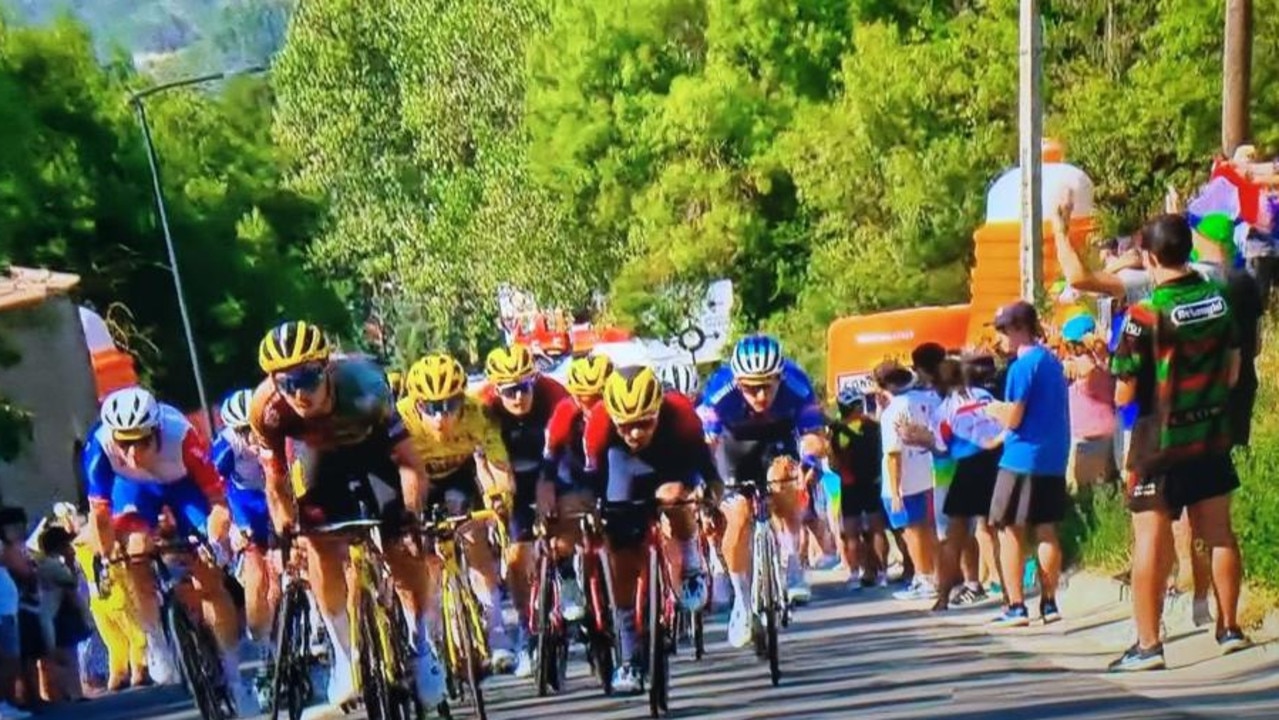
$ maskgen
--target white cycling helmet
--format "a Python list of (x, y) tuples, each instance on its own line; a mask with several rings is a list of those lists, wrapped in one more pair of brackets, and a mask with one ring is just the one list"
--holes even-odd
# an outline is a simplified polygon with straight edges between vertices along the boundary
[(780, 344), (777, 340), (767, 335), (757, 334), (742, 338), (735, 346), (730, 361), (730, 366), (735, 379), (761, 379), (775, 377), (782, 372), (784, 361)]
[(696, 368), (690, 364), (681, 364), (677, 363), (660, 366), (658, 370), (658, 377), (665, 389), (677, 392), (692, 398), (698, 392), (700, 385), (700, 379)]
[(247, 389), (240, 389), (227, 396), (220, 407), (220, 416), (224, 425), (233, 429), (243, 428), (249, 425), (249, 419), (250, 407), (254, 391)]
[(121, 440), (138, 439), (148, 436), (160, 423), (160, 405), (150, 392), (140, 387), (134, 386), (113, 392), (104, 400), (100, 413), (101, 422), (111, 432), (113, 437)]

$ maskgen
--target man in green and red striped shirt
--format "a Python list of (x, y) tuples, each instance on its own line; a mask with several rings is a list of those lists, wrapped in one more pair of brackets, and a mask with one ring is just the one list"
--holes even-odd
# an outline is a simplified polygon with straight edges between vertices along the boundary
[(1139, 670), (1163, 667), (1163, 654), (1159, 636), (1164, 593), (1174, 554), (1171, 521), (1186, 509), (1195, 532), (1211, 549), (1212, 570), (1218, 610), (1216, 639), (1224, 652), (1232, 652), (1248, 644), (1236, 623), (1242, 561), (1230, 523), (1230, 495), (1240, 484), (1230, 456), (1232, 441), (1227, 402), (1240, 370), (1239, 336), (1224, 286), (1194, 271), (1188, 264), (1193, 244), (1190, 226), (1182, 215), (1163, 215), (1150, 222), (1143, 233), (1141, 251), (1155, 286), (1151, 296), (1133, 305), (1111, 368), (1120, 381), (1115, 398), (1120, 405), (1135, 401), (1140, 412), (1128, 463), (1128, 503), (1133, 515), (1135, 541), (1132, 569), (1134, 611), (1139, 641), (1111, 666), (1113, 670)]

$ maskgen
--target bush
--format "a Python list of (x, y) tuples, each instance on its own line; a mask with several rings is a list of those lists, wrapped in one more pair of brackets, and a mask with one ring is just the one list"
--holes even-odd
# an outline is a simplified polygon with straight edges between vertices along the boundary
[(1133, 538), (1130, 519), (1120, 484), (1115, 483), (1082, 489), (1074, 499), (1074, 506), (1068, 514), (1061, 530), (1061, 539), (1067, 562), (1081, 564), (1086, 567), (1104, 572), (1115, 573), (1128, 569)]

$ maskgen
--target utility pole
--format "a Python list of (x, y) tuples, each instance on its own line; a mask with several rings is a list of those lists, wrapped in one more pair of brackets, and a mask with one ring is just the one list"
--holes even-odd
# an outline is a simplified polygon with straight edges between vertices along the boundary
[(1253, 0), (1227, 0), (1226, 5), (1223, 62), (1222, 149), (1223, 156), (1230, 159), (1239, 146), (1247, 143), (1251, 135), (1250, 122), (1250, 91), (1253, 36)]
[(1021, 186), (1020, 244), (1021, 278), (1021, 295), (1024, 300), (1034, 303), (1043, 286), (1042, 145), (1042, 28), (1038, 0), (1020, 0), (1019, 36), (1020, 40), (1019, 127)]
[(164, 238), (180, 314), (201, 409), (201, 416), (205, 419), (210, 435), (214, 429), (212, 410), (206, 393), (192, 325), (185, 297), (174, 240), (170, 228), (160, 175), (159, 161), (153, 141), (144, 103), (147, 97), (177, 88), (192, 86), (225, 79), (233, 76), (264, 72), (266, 68), (254, 67), (234, 73), (218, 73), (184, 79), (151, 87), (132, 94), (129, 99), (141, 127), (151, 173), (157, 214)]

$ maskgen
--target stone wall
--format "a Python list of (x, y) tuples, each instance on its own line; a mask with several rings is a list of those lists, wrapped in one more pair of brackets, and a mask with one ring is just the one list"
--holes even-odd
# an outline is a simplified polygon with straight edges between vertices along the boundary
[(76, 306), (66, 296), (53, 296), (36, 305), (0, 312), (0, 337), (21, 355), (21, 361), (15, 366), (0, 370), (0, 387), (16, 404), (33, 413), (33, 440), (13, 464), (0, 463), (0, 499), (4, 504), (24, 506), (32, 520), (50, 511), (53, 502), (65, 500), (81, 504), (84, 494), (78, 450), (88, 430), (96, 419), (96, 393), (90, 360)]

